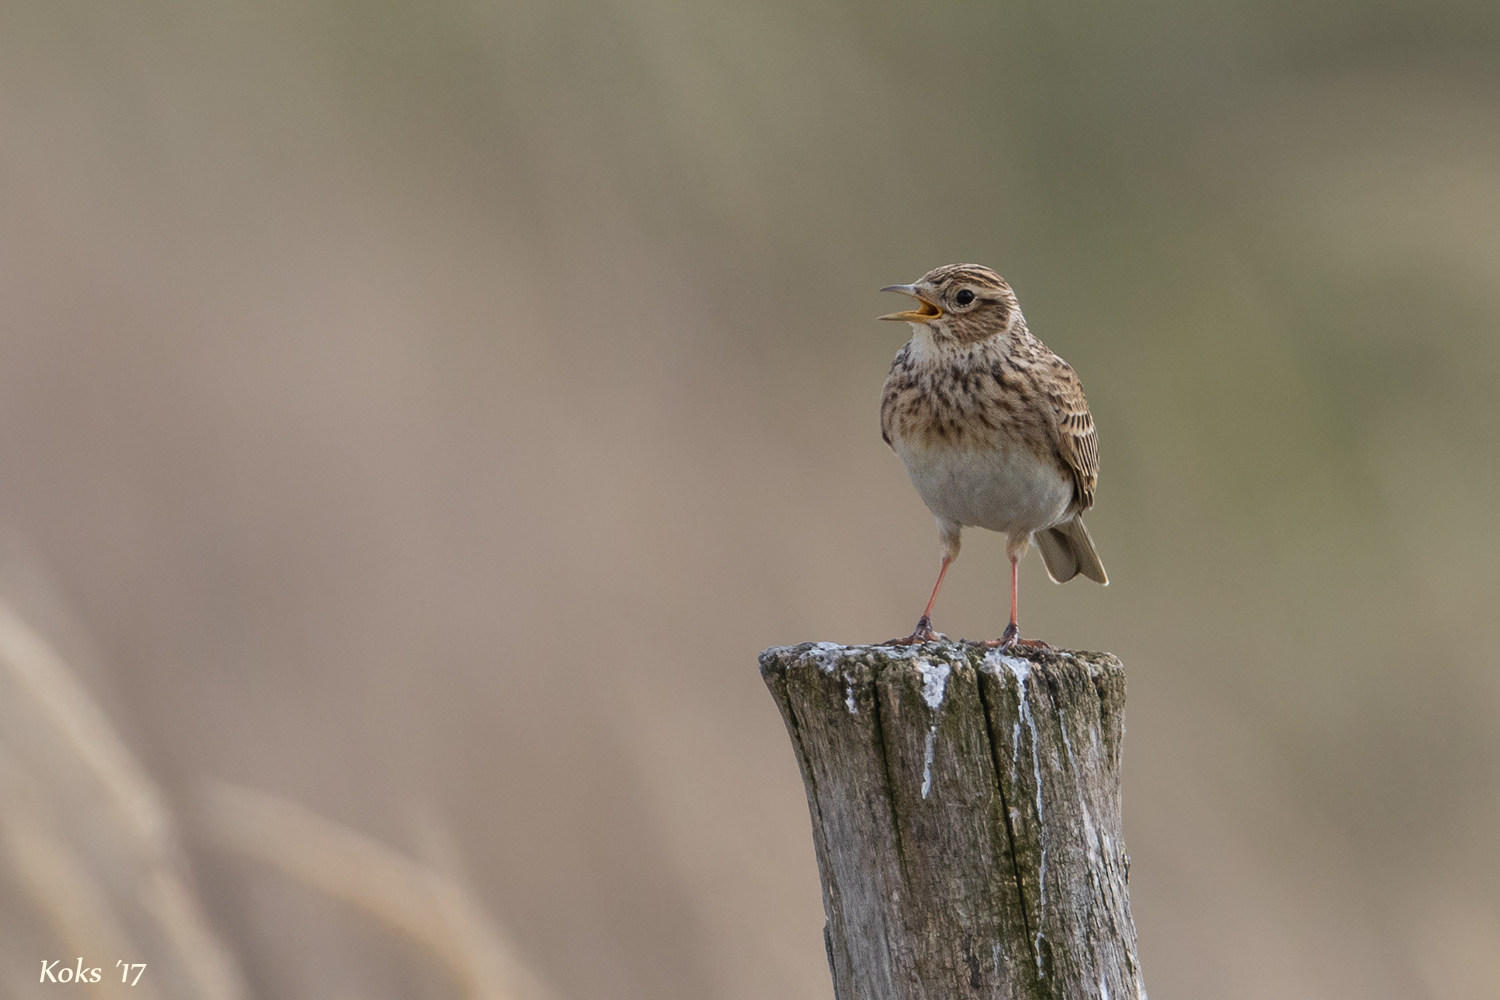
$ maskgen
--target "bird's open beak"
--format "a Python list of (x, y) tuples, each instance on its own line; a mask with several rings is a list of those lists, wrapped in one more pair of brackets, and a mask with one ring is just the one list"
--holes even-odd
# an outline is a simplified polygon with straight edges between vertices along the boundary
[(926, 323), (942, 316), (942, 310), (922, 294), (917, 285), (905, 285), (897, 284), (883, 287), (881, 291), (899, 292), (917, 299), (921, 304), (921, 309), (902, 311), (880, 316), (879, 320), (887, 320)]

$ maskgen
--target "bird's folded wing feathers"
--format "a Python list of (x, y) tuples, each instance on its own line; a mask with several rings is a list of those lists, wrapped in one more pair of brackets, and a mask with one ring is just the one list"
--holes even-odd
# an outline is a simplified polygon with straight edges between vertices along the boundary
[(1062, 370), (1057, 372), (1058, 377), (1048, 394), (1053, 404), (1059, 451), (1073, 474), (1080, 511), (1092, 508), (1099, 469), (1097, 434), (1081, 384), (1072, 368), (1063, 363)]

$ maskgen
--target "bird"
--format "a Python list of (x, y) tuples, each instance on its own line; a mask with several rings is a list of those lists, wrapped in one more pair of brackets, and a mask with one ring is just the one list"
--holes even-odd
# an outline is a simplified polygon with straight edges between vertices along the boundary
[(1021, 640), (1018, 621), (1019, 563), (1035, 539), (1051, 579), (1061, 584), (1080, 574), (1105, 586), (1109, 579), (1081, 515), (1093, 506), (1099, 473), (1098, 434), (1080, 381), (1074, 369), (1030, 332), (1011, 286), (991, 268), (975, 264), (950, 264), (933, 269), (912, 284), (887, 285), (881, 291), (909, 295), (919, 306), (878, 318), (909, 323), (913, 335), (895, 356), (881, 394), (881, 436), (901, 459), (918, 494), (936, 518), (942, 561), (932, 594), (912, 634), (885, 643), (903, 645), (947, 639), (932, 629), (932, 611), (947, 571), (959, 554), (963, 527), (979, 527), (1004, 534), (1011, 571), (1010, 621), (1000, 638), (983, 642), (988, 647), (1045, 646), (1040, 640)]

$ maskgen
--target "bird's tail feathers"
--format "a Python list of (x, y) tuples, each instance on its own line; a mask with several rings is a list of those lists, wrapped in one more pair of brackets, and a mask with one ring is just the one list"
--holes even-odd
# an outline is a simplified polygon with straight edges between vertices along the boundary
[(1107, 575), (1089, 534), (1080, 517), (1076, 516), (1068, 522), (1036, 533), (1035, 538), (1050, 577), (1057, 583), (1063, 583), (1080, 574), (1104, 585), (1108, 584)]

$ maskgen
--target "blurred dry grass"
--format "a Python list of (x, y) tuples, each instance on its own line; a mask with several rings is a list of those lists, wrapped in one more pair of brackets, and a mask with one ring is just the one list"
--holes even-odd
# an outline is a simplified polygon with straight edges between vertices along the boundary
[(413, 862), (369, 838), (336, 825), (287, 800), (238, 786), (219, 784), (208, 789), (205, 808), (207, 825), (220, 845), (277, 867), (332, 897), (356, 905), (439, 956), (462, 988), (463, 995), (478, 1000), (546, 1000), (547, 990), (525, 966), (501, 932), (460, 881)]
[[(1491, 853), (1500, 811), (1496, 602), (1500, 597), (1500, 417), (1491, 402), (1500, 368), (1500, 8), (1463, 1), (1215, 5), (587, 3), (120, 5), (22, 0), (0, 12), (0, 514), (61, 593), (20, 607), (60, 645), (166, 798), (186, 802), (205, 779), (266, 790), (413, 857), (425, 814), (447, 818), (464, 880), (562, 997), (827, 997), (816, 880), (801, 789), (752, 657), (773, 642), (891, 635), (923, 600), (936, 554), (930, 521), (875, 432), (875, 394), (898, 340), (873, 289), (958, 258), (991, 262), (1014, 282), (1034, 329), (1081, 371), (1101, 430), (1102, 490), (1091, 524), (1115, 585), (1055, 588), (1028, 562), (1022, 595), (1029, 628), (1057, 643), (1115, 650), (1131, 672), (1125, 812), (1143, 960), (1153, 997), (1399, 998), (1496, 995), (1500, 876)], [(447, 996), (428, 957), (322, 893), (224, 852), (191, 824), (184, 835), (205, 908), (255, 996)], [(939, 624), (952, 634), (994, 633), (1006, 590), (995, 540), (973, 537), (946, 585)], [(36, 946), (6, 904), (0, 916), (26, 963)]]
[[(102, 972), (98, 990), (108, 995), (238, 1000), (246, 994), (229, 956), (209, 927), (181, 871), (183, 861), (174, 828), (156, 790), (89, 697), (46, 640), (0, 602), (0, 733), (0, 828), (12, 882), (25, 892), (12, 898), (5, 921), (16, 926), (42, 920), (11, 939), (3, 952), (11, 982), (25, 982), (24, 972), (38, 973), (38, 961), (72, 965), (73, 955)], [(122, 985), (113, 966), (119, 960), (150, 963), (152, 977), (131, 987)]]
[[(26, 984), (25, 969), (73, 967), (72, 956), (102, 976), (87, 986), (101, 995), (192, 1000), (238, 1000), (248, 993), (184, 876), (175, 825), (157, 791), (51, 644), (0, 602), (0, 687), (5, 739), (0, 746), (0, 833), (11, 878), (25, 895), (9, 900), (4, 920), (25, 930), (7, 941), (2, 953), (12, 994), (29, 997), (44, 985), (42, 975)], [(338, 826), (283, 798), (218, 782), (203, 794), (202, 827), (220, 847), (271, 865), (326, 894), (366, 911), (440, 958), (464, 996), (477, 1000), (547, 1000), (548, 993), (460, 880), (411, 861), (360, 833)], [(127, 982), (113, 966), (121, 961), (146, 967)]]

